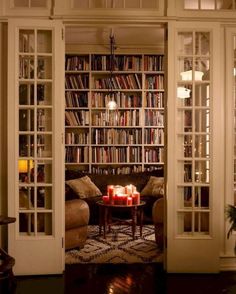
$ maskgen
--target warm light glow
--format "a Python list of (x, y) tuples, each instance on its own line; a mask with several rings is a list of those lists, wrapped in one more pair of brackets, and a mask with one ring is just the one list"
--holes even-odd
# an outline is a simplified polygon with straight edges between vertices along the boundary
[[(193, 73), (192, 70), (187, 71), (183, 72), (180, 73), (181, 77), (182, 80), (185, 81), (191, 81), (193, 77)], [(195, 80), (197, 81), (201, 81), (204, 74), (203, 72), (199, 71), (194, 71)]]
[(190, 89), (188, 89), (184, 87), (178, 87), (177, 90), (177, 97), (183, 99), (189, 98), (190, 96), (190, 91), (191, 93)]
[(32, 169), (33, 167), (33, 162), (32, 160), (28, 160), (22, 159), (18, 161), (18, 167), (19, 173), (26, 173)]
[(117, 103), (113, 100), (109, 101), (107, 104), (107, 108), (110, 110), (116, 110), (117, 108)]

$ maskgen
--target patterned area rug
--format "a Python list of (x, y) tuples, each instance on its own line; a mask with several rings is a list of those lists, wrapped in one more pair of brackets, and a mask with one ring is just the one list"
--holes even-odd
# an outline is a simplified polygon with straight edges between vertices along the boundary
[(88, 230), (88, 238), (83, 249), (78, 250), (74, 249), (66, 252), (65, 259), (66, 264), (87, 263), (144, 263), (163, 262), (163, 252), (158, 249), (155, 241), (154, 226), (148, 225), (143, 226), (143, 236), (140, 238), (138, 229), (134, 240), (133, 240), (130, 226), (112, 226), (111, 232), (106, 234), (106, 239), (103, 238), (103, 235), (99, 236), (99, 227), (94, 225), (95, 226), (89, 226)]

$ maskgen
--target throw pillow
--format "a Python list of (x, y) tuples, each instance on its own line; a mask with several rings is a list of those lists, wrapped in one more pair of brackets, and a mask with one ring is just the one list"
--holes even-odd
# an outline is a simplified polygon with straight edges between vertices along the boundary
[(142, 196), (153, 196), (158, 197), (156, 196), (164, 195), (164, 178), (160, 177), (156, 177), (152, 176), (149, 179), (149, 180), (146, 185), (143, 189), (140, 194)]
[(80, 178), (66, 181), (66, 184), (70, 186), (76, 193), (81, 199), (86, 198), (101, 196), (102, 194), (98, 187), (94, 184), (88, 176), (85, 176)]

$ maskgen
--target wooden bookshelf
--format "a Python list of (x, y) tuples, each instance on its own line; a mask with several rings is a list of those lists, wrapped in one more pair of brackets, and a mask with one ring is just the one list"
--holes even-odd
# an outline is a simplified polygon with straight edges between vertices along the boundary
[[(65, 60), (65, 105), (65, 164), (67, 169), (78, 169), (89, 172), (98, 173), (126, 173), (152, 170), (164, 165), (164, 111), (165, 107), (164, 80), (164, 56), (151, 54), (120, 54), (115, 56), (115, 64), (112, 77), (110, 73), (110, 54), (75, 54), (67, 53)], [(106, 106), (109, 100), (117, 101), (117, 109), (109, 112)]]

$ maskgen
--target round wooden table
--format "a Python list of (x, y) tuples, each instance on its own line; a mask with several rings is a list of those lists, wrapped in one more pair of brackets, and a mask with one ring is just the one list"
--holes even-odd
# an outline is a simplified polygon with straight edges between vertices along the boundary
[[(142, 237), (143, 214), (143, 208), (146, 203), (145, 201), (141, 201), (139, 204), (129, 205), (106, 204), (102, 201), (98, 201), (97, 203), (99, 206), (99, 233), (101, 236), (102, 230), (103, 227), (103, 235), (106, 240), (106, 236), (107, 228), (109, 232), (111, 228), (111, 225), (122, 224), (126, 224), (131, 225), (132, 229), (132, 235), (134, 240), (135, 238), (136, 229), (137, 223), (138, 223), (140, 227), (140, 237)], [(112, 212), (116, 209), (120, 208), (122, 212), (122, 210), (130, 210), (131, 214), (131, 219), (115, 218), (112, 216)]]

